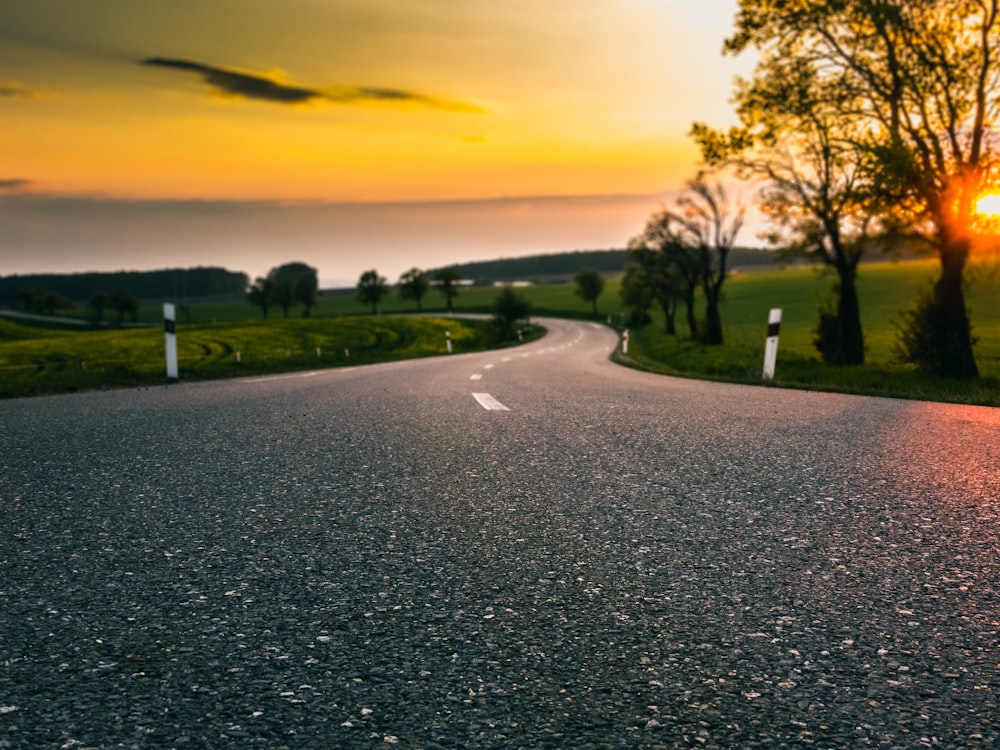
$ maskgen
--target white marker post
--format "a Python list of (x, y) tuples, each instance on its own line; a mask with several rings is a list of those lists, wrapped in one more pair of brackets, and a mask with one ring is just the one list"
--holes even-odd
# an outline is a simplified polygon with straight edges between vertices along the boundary
[(623, 354), (628, 354), (628, 349), (629, 333), (627, 329), (623, 332), (622, 341), (622, 350)]
[(164, 303), (163, 307), (166, 351), (166, 370), (167, 378), (179, 379), (177, 349), (175, 327), (175, 305), (172, 303)]
[(774, 308), (769, 311), (768, 327), (764, 358), (763, 377), (764, 381), (769, 381), (773, 380), (774, 376), (778, 346), (780, 324), (782, 316), (782, 310), (779, 308)]
[(452, 354), (452, 343), (450, 334), (450, 330), (445, 332), (446, 341), (447, 353)]

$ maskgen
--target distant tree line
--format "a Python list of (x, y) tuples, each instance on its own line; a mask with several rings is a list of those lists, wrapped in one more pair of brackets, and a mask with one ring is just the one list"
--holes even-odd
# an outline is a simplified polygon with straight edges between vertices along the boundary
[(0, 277), (0, 306), (12, 307), (22, 305), (21, 292), (27, 289), (41, 290), (78, 305), (85, 304), (97, 294), (122, 289), (132, 296), (146, 300), (156, 300), (225, 295), (243, 295), (249, 282), (247, 274), (218, 267), (200, 267), (190, 269), (171, 269), (151, 271), (91, 272), (86, 273), (13, 275)]
[[(460, 264), (454, 266), (461, 278), (473, 280), (476, 285), (488, 285), (498, 282), (524, 280), (539, 283), (572, 281), (581, 269), (590, 269), (609, 277), (624, 273), (632, 262), (628, 249), (610, 249), (608, 250), (580, 251)], [(744, 268), (766, 266), (778, 261), (785, 262), (790, 260), (771, 250), (748, 247), (733, 247), (729, 255), (730, 268)]]

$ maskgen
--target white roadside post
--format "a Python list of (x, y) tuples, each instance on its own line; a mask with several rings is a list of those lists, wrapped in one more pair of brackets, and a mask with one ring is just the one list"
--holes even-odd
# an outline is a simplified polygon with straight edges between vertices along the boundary
[(179, 378), (178, 367), (177, 348), (175, 328), (175, 305), (172, 303), (164, 303), (163, 308), (165, 335), (166, 357), (166, 371), (167, 377), (175, 379)]
[(452, 353), (452, 343), (450, 334), (450, 330), (445, 332), (446, 341), (447, 353)]
[(779, 331), (782, 314), (781, 308), (774, 308), (769, 311), (768, 327), (765, 350), (763, 373), (763, 379), (767, 381), (773, 380), (775, 370), (779, 336)]
[(627, 355), (628, 349), (629, 333), (627, 329), (623, 331), (622, 340), (622, 353)]

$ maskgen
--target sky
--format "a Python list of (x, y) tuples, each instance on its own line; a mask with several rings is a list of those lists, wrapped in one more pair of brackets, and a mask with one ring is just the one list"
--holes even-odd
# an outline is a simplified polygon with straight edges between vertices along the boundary
[(695, 119), (725, 127), (734, 121), (729, 101), (735, 75), (748, 75), (753, 61), (721, 55), (722, 43), (732, 28), (737, 0), (284, 0), (280, 3), (260, 0), (15, 0), (0, 7), (0, 275), (221, 265), (256, 277), (283, 263), (300, 260), (316, 267), (325, 286), (350, 285), (371, 267), (393, 282), (405, 271), (483, 259), (624, 246), (652, 212), (668, 204), (698, 168), (698, 152), (687, 134)]

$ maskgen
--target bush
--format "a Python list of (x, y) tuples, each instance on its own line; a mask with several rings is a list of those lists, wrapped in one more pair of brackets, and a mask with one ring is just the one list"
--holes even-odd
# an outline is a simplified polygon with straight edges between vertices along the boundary
[[(898, 341), (893, 351), (900, 362), (915, 365), (918, 371), (924, 374), (944, 377), (951, 374), (954, 362), (961, 360), (962, 356), (958, 343), (962, 338), (955, 330), (954, 322), (948, 319), (946, 312), (934, 297), (933, 292), (928, 290), (921, 295), (914, 307), (903, 313), (903, 320), (895, 324), (898, 331)], [(971, 334), (971, 325), (966, 332), (974, 345), (976, 340)]]

